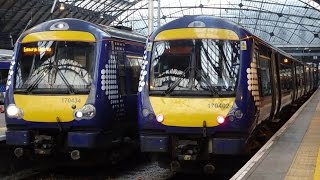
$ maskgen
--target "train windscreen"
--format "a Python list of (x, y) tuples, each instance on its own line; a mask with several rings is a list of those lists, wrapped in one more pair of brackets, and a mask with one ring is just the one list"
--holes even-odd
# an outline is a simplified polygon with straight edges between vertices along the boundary
[(32, 93), (55, 93), (88, 93), (90, 89), (95, 66), (95, 55), (94, 51), (96, 43), (67, 41), (39, 41), (41, 42), (24, 43), (21, 46), (17, 63), (17, 68), (15, 72), (15, 92)]
[(239, 41), (205, 39), (204, 39), (198, 39), (194, 40), (181, 40), (159, 41), (154, 43), (152, 50), (150, 76), (150, 95), (157, 95), (161, 94), (166, 95), (203, 95), (224, 97), (225, 96), (235, 96), (237, 81), (239, 75), (240, 59), (240, 52)]

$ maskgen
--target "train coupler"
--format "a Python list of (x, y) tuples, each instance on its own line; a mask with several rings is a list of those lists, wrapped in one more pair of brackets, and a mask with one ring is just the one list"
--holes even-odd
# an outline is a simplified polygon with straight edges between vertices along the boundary
[(203, 121), (203, 126), (202, 131), (203, 137), (207, 137), (207, 126), (206, 121)]
[(34, 153), (36, 154), (43, 155), (47, 155), (52, 154), (53, 142), (53, 138), (51, 136), (43, 135), (36, 135), (34, 141)]
[(176, 152), (178, 160), (182, 160), (189, 161), (197, 160), (198, 156), (200, 151), (199, 146), (197, 141), (187, 140), (182, 140), (178, 141), (179, 144), (176, 150)]
[(190, 161), (194, 161), (197, 160), (197, 155), (178, 155), (178, 160)]

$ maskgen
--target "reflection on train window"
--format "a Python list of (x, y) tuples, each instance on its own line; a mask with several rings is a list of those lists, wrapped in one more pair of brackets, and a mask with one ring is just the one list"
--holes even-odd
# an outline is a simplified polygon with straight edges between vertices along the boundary
[(307, 66), (305, 66), (305, 77), (307, 92), (309, 90), (310, 86), (310, 80), (309, 67)]
[(57, 90), (80, 91), (84, 90), (87, 93), (91, 85), (94, 71), (95, 57), (94, 51), (95, 43), (81, 42), (55, 41), (38, 41), (40, 42), (27, 43), (23, 44), (20, 50), (17, 67), (15, 87), (17, 89), (30, 91), (34, 90), (39, 92), (45, 89)]
[(270, 72), (270, 61), (269, 59), (265, 59), (260, 56), (259, 59), (259, 74), (261, 86), (261, 95), (263, 96), (267, 96), (271, 95), (271, 89)]
[(126, 56), (124, 52), (117, 52), (113, 51), (112, 54), (115, 55), (115, 59), (116, 57), (119, 78), (120, 86), (119, 85), (121, 95), (125, 95), (127, 94), (126, 77)]
[(290, 93), (290, 91), (293, 87), (292, 69), (292, 60), (286, 58), (286, 60), (285, 62), (281, 62), (280, 65), (279, 73), (280, 79), (281, 92), (285, 94), (286, 93)]
[(8, 75), (8, 71), (10, 70), (7, 69), (0, 69), (0, 92), (6, 91), (5, 90), (6, 84)]
[(297, 86), (300, 88), (302, 88), (304, 83), (303, 76), (304, 78), (303, 73), (303, 66), (302, 65), (298, 65), (296, 66), (297, 80)]
[(216, 40), (208, 39), (204, 39), (200, 40), (176, 40), (156, 42), (153, 47), (151, 64), (150, 83), (150, 91), (187, 91), (191, 92), (202, 91), (217, 95), (233, 95), (235, 92), (238, 76), (240, 64), (240, 58), (239, 41)]
[(131, 79), (129, 79), (130, 83), (130, 87), (131, 91), (132, 94), (136, 94), (138, 89), (140, 73), (143, 60), (143, 57), (133, 56), (127, 56), (127, 60), (126, 67), (127, 67), (129, 76)]
[(112, 53), (116, 55), (116, 60), (118, 65), (118, 69), (120, 85), (120, 89), (121, 95), (136, 94), (138, 89), (139, 79), (140, 72), (143, 60), (143, 57), (133, 56), (128, 56), (123, 52), (114, 52)]

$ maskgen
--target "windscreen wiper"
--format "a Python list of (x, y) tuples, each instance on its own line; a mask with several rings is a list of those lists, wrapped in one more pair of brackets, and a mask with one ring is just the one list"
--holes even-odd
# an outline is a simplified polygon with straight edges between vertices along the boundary
[(166, 94), (164, 95), (170, 94), (179, 84), (185, 76), (186, 72), (190, 69), (192, 68), (189, 66), (188, 66), (178, 78), (175, 82), (166, 89), (164, 93)]
[(29, 93), (38, 85), (43, 78), (47, 75), (49, 71), (49, 67), (43, 69), (44, 72), (38, 72), (42, 74), (41, 75), (37, 77), (35, 81), (27, 87), (26, 92)]
[(219, 94), (217, 90), (215, 90), (215, 89), (210, 82), (210, 81), (207, 76), (206, 76), (202, 73), (204, 72), (198, 69), (196, 69), (196, 72), (200, 74), (200, 76), (204, 78), (204, 80), (205, 84), (209, 87), (208, 88), (212, 94), (214, 96), (218, 96)]
[(75, 89), (71, 86), (73, 85), (70, 85), (70, 84), (66, 78), (61, 72), (57, 67), (57, 69), (58, 73), (61, 78), (68, 88), (70, 94), (74, 94), (75, 93)]

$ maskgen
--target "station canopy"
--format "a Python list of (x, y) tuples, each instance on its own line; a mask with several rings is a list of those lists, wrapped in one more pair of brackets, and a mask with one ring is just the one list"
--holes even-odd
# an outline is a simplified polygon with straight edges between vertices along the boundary
[[(319, 0), (213, 0), (160, 0), (160, 26), (184, 15), (209, 15), (221, 17), (228, 19), (243, 26), (253, 33), (270, 43), (276, 45), (320, 46), (320, 11)], [(12, 49), (13, 44), (21, 33), (27, 29), (42, 22), (52, 19), (71, 17), (86, 20), (98, 24), (130, 27), (134, 31), (146, 35), (148, 31), (148, 0), (40, 0), (0, 0), (0, 12), (1, 18), (0, 25), (0, 48)], [(157, 7), (159, 2), (154, 0), (154, 29), (158, 28), (158, 12)]]
[[(160, 25), (164, 24), (185, 15), (196, 15), (200, 14), (216, 16), (225, 18), (243, 26), (256, 35), (270, 43), (276, 45), (293, 45), (306, 46), (315, 45), (319, 47), (320, 41), (320, 6), (316, 1), (304, 0), (220, 0), (160, 0)], [(126, 26), (132, 27), (133, 30), (147, 35), (148, 1), (141, 1), (122, 14), (113, 24), (117, 25), (122, 24)], [(157, 8), (158, 2), (154, 1), (154, 27), (157, 28)]]

